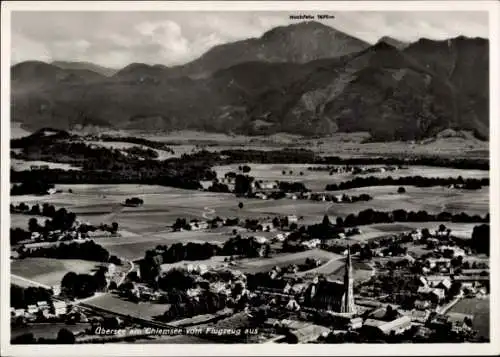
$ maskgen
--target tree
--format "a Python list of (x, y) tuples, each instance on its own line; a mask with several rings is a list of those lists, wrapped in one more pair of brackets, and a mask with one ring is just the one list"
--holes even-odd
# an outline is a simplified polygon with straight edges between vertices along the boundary
[(473, 229), (471, 240), (470, 245), (471, 243), (471, 248), (475, 249), (479, 253), (484, 253), (489, 255), (490, 245), (490, 226), (487, 224), (483, 224), (475, 227)]
[(37, 219), (33, 217), (33, 218), (30, 219), (28, 223), (28, 227), (30, 232), (37, 232), (39, 229), (39, 225)]
[(40, 206), (38, 204), (34, 204), (31, 209), (31, 214), (36, 215), (40, 215), (41, 213)]
[(118, 227), (119, 227), (117, 222), (112, 222), (112, 232), (115, 233), (118, 231)]
[(322, 222), (322, 225), (327, 227), (331, 225), (328, 215), (325, 214)]
[(238, 206), (241, 210), (244, 206), (245, 205), (241, 202), (239, 202)]
[(399, 187), (397, 191), (400, 195), (401, 194), (406, 193), (406, 191), (404, 187)]
[(301, 170), (299, 174), (301, 176), (303, 176), (304, 174)]
[(59, 331), (57, 337), (57, 343), (60, 344), (74, 344), (75, 342), (75, 337), (73, 333), (67, 329), (63, 328), (60, 330)]

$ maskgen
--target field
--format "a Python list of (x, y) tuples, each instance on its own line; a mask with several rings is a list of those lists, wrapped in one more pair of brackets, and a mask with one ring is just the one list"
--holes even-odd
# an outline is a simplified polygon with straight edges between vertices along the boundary
[(490, 303), (489, 298), (484, 299), (474, 298), (468, 298), (460, 301), (449, 311), (452, 313), (460, 313), (474, 315), (473, 324), (473, 328), (478, 330), (478, 335), (485, 338), (489, 338), (490, 334)]
[(370, 194), (374, 199), (368, 202), (342, 203), (317, 202), (309, 200), (291, 200), (287, 199), (277, 200), (250, 200), (245, 203), (244, 211), (271, 215), (276, 214), (302, 216), (319, 220), (326, 213), (331, 216), (346, 216), (352, 213), (357, 213), (368, 208), (383, 211), (390, 211), (398, 209), (412, 210), (416, 212), (420, 210), (425, 210), (430, 213), (438, 213), (444, 211), (452, 213), (459, 213), (465, 211), (471, 214), (478, 214), (483, 215), (489, 212), (489, 192), (488, 187), (475, 191), (452, 191), (445, 188), (437, 187), (424, 188), (408, 187), (406, 194), (396, 194), (397, 186), (380, 186), (340, 191), (336, 194), (346, 193), (358, 195), (362, 193)]
[(94, 239), (95, 242), (101, 245), (105, 248), (112, 254), (131, 260), (136, 260), (143, 257), (146, 250), (154, 248), (159, 245), (169, 245), (181, 242), (222, 242), (227, 240), (229, 236), (224, 234), (200, 231), (185, 231), (183, 232), (167, 232), (155, 234), (141, 235), (130, 235), (126, 237), (98, 238)]
[(282, 254), (268, 258), (260, 258), (244, 259), (236, 262), (235, 268), (245, 273), (269, 272), (275, 266), (283, 267), (295, 264), (303, 264), (307, 258), (313, 258), (322, 260), (325, 263), (331, 260), (340, 259), (342, 256), (329, 252), (317, 249), (288, 254)]
[(28, 228), (28, 221), (32, 218), (36, 218), (41, 225), (42, 223), (48, 218), (43, 216), (39, 216), (20, 214), (11, 214), (10, 217), (10, 222), (11, 228), (21, 228), (27, 230)]
[[(15, 275), (49, 286), (59, 285), (65, 274), (71, 271), (77, 273), (92, 273), (101, 263), (81, 260), (67, 259), (33, 258), (25, 258), (27, 259), (17, 260), (11, 262), (11, 274)], [(17, 283), (17, 280), (13, 277), (13, 283)]]
[[(251, 169), (250, 174), (258, 180), (271, 181), (299, 181), (304, 183), (306, 187), (312, 190), (319, 191), (323, 190), (327, 184), (341, 182), (351, 180), (356, 177), (366, 177), (370, 176), (381, 177), (386, 177), (390, 176), (394, 178), (406, 176), (441, 177), (456, 177), (461, 176), (464, 178), (482, 178), (489, 177), (489, 172), (482, 170), (466, 170), (447, 168), (424, 166), (413, 166), (403, 169), (391, 172), (377, 173), (372, 173), (364, 175), (354, 175), (350, 173), (343, 173), (330, 175), (328, 171), (309, 171), (307, 167), (320, 166), (324, 165), (294, 164), (247, 164)], [(238, 164), (233, 165), (217, 166), (213, 168), (219, 178), (223, 177), (227, 172), (238, 172)], [(362, 165), (368, 167), (379, 167), (382, 165)], [(304, 175), (299, 175), (301, 171)]]
[(168, 304), (159, 304), (142, 302), (138, 303), (135, 303), (110, 294), (106, 294), (95, 298), (85, 304), (107, 310), (114, 313), (140, 318), (151, 319), (164, 313), (171, 306)]

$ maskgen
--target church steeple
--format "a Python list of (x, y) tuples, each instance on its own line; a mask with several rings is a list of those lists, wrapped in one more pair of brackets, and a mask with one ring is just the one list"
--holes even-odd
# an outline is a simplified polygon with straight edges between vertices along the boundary
[(351, 259), (350, 246), (347, 246), (347, 255), (345, 267), (344, 278), (344, 294), (341, 308), (341, 312), (346, 313), (354, 313), (355, 309), (353, 291), (352, 265)]

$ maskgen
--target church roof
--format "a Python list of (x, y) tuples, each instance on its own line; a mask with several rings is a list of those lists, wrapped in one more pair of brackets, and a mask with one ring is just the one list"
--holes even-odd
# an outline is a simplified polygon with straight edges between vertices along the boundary
[(317, 291), (316, 289), (316, 294), (321, 295), (337, 296), (340, 297), (344, 294), (344, 284), (340, 282), (336, 281), (331, 281), (326, 280), (322, 281), (319, 281), (316, 285)]

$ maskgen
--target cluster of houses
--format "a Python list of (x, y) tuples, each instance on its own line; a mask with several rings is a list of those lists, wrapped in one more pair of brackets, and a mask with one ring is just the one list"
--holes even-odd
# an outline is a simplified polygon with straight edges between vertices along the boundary
[(11, 308), (11, 316), (14, 318), (26, 318), (29, 320), (37, 320), (41, 318), (47, 319), (51, 318), (55, 318), (64, 316), (70, 312), (68, 306), (65, 301), (55, 299), (49, 302), (45, 301), (39, 301), (35, 304), (31, 304), (24, 308)]
[(327, 171), (331, 174), (347, 174), (345, 173), (356, 174), (380, 173), (396, 171), (405, 168), (402, 166), (383, 166), (377, 167), (343, 165), (338, 166), (328, 166), (312, 167), (308, 167), (308, 171)]

